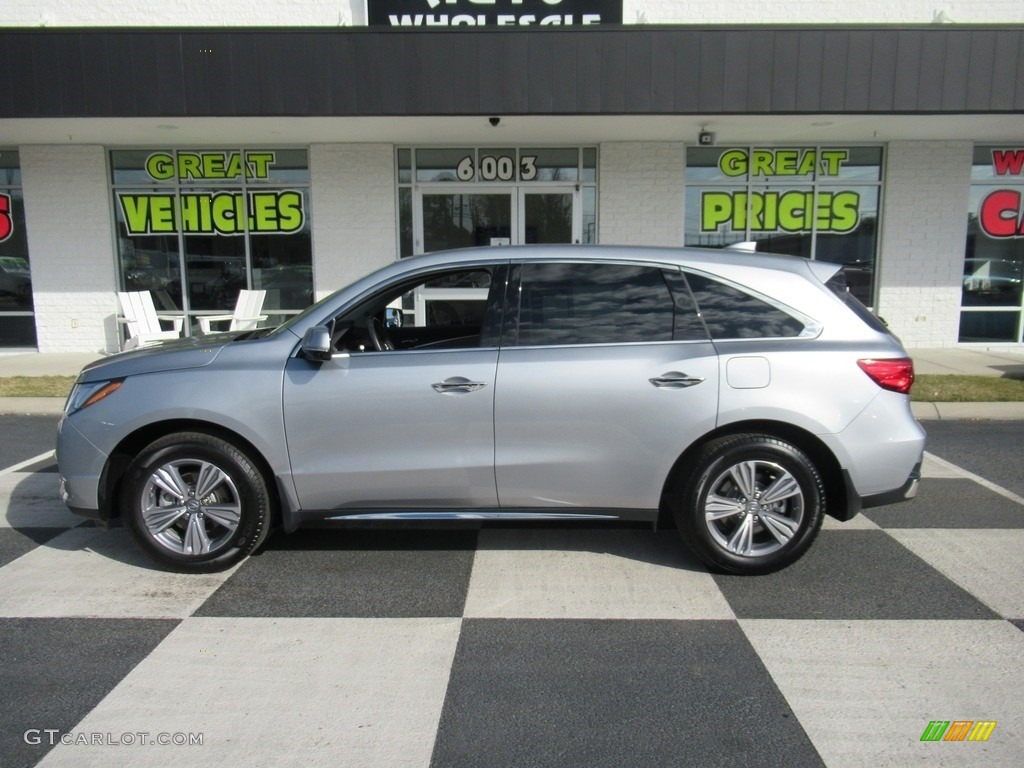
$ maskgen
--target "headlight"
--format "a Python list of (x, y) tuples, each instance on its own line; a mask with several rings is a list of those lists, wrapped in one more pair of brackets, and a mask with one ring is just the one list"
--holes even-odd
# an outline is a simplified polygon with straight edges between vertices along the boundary
[(94, 404), (118, 390), (123, 384), (124, 379), (115, 379), (84, 383), (76, 383), (69, 396), (64, 409), (66, 414), (70, 415), (89, 406)]

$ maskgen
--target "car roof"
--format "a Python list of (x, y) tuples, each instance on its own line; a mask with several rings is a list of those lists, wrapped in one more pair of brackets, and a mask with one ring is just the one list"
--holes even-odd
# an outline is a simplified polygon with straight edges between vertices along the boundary
[(400, 279), (440, 269), (495, 263), (508, 260), (516, 263), (552, 261), (570, 262), (631, 262), (682, 267), (702, 272), (750, 287), (756, 283), (755, 292), (766, 291), (770, 294), (783, 283), (793, 286), (791, 276), (805, 284), (814, 276), (822, 284), (843, 267), (838, 264), (813, 261), (802, 257), (740, 250), (700, 248), (617, 245), (544, 245), (472, 247), (405, 257), (360, 278), (322, 300), (284, 325), (300, 337), (305, 327), (321, 321), (332, 313), (330, 306), (344, 304), (375, 288), (383, 280)]
[(813, 261), (805, 257), (745, 250), (700, 248), (620, 245), (558, 245), (528, 245), (493, 247), (484, 246), (436, 252), (404, 258), (392, 265), (402, 272), (451, 264), (466, 264), (490, 262), (503, 259), (519, 262), (556, 260), (565, 261), (629, 261), (663, 263), (705, 270), (712, 273), (721, 273), (735, 268), (771, 270), (801, 274), (805, 278), (810, 270), (821, 282), (825, 282), (842, 268), (841, 264)]

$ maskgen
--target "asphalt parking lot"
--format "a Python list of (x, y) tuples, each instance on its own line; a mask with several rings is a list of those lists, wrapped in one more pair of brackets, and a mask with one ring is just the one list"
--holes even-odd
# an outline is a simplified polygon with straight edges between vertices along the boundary
[[(0, 417), (0, 659), (0, 766), (340, 766), (907, 766), (1019, 766), (1024, 763), (1024, 581), (1024, 475), (1016, 458), (1019, 422), (930, 422), (926, 480), (915, 502), (873, 510), (846, 524), (829, 521), (808, 556), (782, 573), (752, 578), (711, 575), (676, 542), (676, 532), (626, 527), (407, 527), (312, 530), (272, 536), (262, 553), (224, 575), (182, 576), (150, 568), (121, 530), (103, 531), (68, 515), (56, 497), (51, 417)], [(976, 739), (921, 740), (947, 724), (942, 734), (976, 733)]]

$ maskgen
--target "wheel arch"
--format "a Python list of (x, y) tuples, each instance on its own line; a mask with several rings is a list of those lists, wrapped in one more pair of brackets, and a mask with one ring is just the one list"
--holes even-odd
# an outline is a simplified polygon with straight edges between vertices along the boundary
[(221, 425), (201, 420), (177, 419), (149, 424), (130, 433), (117, 445), (108, 458), (101, 480), (99, 500), (102, 518), (108, 520), (120, 517), (117, 501), (125, 474), (130, 464), (148, 445), (170, 434), (181, 432), (203, 433), (226, 441), (242, 452), (254, 462), (263, 476), (272, 504), (272, 524), (280, 524), (282, 514), (282, 495), (277, 484), (277, 479), (265, 457), (252, 443), (240, 434)]
[(768, 420), (749, 420), (724, 425), (694, 441), (678, 458), (673, 465), (664, 485), (659, 512), (658, 526), (674, 526), (670, 502), (681, 493), (689, 474), (689, 468), (695, 464), (697, 457), (706, 445), (715, 440), (725, 437), (742, 434), (760, 434), (786, 441), (801, 450), (815, 463), (825, 488), (825, 513), (843, 521), (852, 516), (848, 511), (850, 507), (847, 479), (838, 460), (826, 444), (812, 433), (790, 424)]

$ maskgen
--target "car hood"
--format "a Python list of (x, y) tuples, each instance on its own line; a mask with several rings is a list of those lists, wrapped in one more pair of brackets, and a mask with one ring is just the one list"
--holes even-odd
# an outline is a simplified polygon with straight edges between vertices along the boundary
[(199, 337), (185, 338), (119, 353), (96, 361), (84, 367), (79, 376), (80, 383), (163, 371), (205, 367), (213, 362), (227, 344), (231, 343), (238, 334), (226, 333)]

